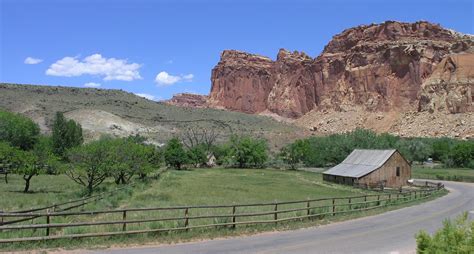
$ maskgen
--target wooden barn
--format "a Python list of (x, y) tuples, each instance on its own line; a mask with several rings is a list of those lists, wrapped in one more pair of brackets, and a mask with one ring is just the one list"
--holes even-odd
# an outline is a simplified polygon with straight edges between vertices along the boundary
[(411, 177), (411, 166), (401, 154), (396, 150), (375, 150), (355, 149), (343, 162), (328, 170), (323, 173), (323, 180), (344, 184), (353, 185), (365, 185), (369, 186), (382, 185), (388, 187), (399, 187), (407, 184), (407, 182)]

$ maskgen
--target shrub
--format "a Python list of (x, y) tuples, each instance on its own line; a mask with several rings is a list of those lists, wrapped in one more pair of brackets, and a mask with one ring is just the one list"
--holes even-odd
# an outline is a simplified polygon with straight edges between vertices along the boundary
[(421, 254), (442, 253), (454, 253), (463, 254), (474, 253), (474, 221), (469, 221), (467, 212), (458, 217), (454, 222), (450, 220), (445, 220), (443, 223), (443, 228), (439, 230), (431, 237), (426, 231), (421, 231), (416, 235), (417, 245), (417, 253)]

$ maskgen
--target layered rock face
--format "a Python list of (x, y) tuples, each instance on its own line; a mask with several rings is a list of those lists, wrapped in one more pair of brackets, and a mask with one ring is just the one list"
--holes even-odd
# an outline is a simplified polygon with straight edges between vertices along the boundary
[(180, 94), (176, 94), (170, 99), (163, 102), (170, 105), (185, 107), (200, 108), (206, 107), (207, 106), (207, 102), (208, 96), (196, 94), (186, 93), (178, 93)]
[(437, 66), (431, 75), (422, 85), (422, 90), (420, 100), (420, 111), (455, 113), (462, 113), (474, 111), (473, 101), (474, 81), (474, 53), (468, 53), (464, 54), (459, 54), (449, 55), (442, 60)]
[[(312, 110), (330, 110), (345, 111), (355, 106), (362, 107), (368, 111), (387, 111), (395, 109), (401, 111), (426, 109), (426, 103), (419, 107), (419, 101), (422, 84), (430, 77), (438, 63), (447, 55), (471, 50), (474, 44), (471, 36), (463, 35), (427, 22), (405, 23), (388, 21), (384, 23), (357, 27), (346, 30), (335, 36), (324, 49), (321, 55), (314, 59), (301, 52), (289, 52), (282, 49), (278, 54), (276, 61), (263, 57), (233, 50), (223, 51), (220, 61), (212, 71), (212, 87), (208, 102), (211, 106), (251, 113), (269, 111), (285, 117), (297, 118)], [(449, 112), (472, 111), (472, 107), (459, 106), (459, 110)], [(424, 101), (432, 101), (426, 98), (422, 97)]]

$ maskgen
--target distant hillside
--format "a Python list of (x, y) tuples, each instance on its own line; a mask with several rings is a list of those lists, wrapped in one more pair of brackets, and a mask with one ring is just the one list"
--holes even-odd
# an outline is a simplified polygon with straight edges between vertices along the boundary
[(101, 134), (108, 134), (118, 136), (134, 135), (138, 133), (151, 139), (157, 143), (161, 143), (188, 128), (213, 128), (220, 133), (221, 139), (232, 133), (243, 133), (255, 136), (264, 137), (270, 140), (272, 148), (307, 134), (302, 128), (279, 122), (269, 117), (212, 109), (183, 108), (149, 100), (121, 90), (116, 90), (30, 85), (10, 84), (0, 83), (0, 107), (10, 111), (21, 113), (31, 118), (40, 125), (43, 132), (49, 132), (55, 112), (60, 111), (65, 113), (66, 117), (76, 120), (83, 126), (88, 139), (98, 138)]

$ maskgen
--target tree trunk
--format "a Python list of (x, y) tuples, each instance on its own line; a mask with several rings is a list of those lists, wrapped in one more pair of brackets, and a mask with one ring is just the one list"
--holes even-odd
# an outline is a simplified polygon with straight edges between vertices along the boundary
[(91, 196), (93, 191), (93, 183), (94, 182), (90, 181), (89, 180), (87, 188), (88, 190), (88, 195)]
[(23, 178), (25, 180), (25, 184), (24, 193), (27, 193), (29, 190), (30, 185), (30, 181), (33, 176), (34, 175), (24, 175)]

